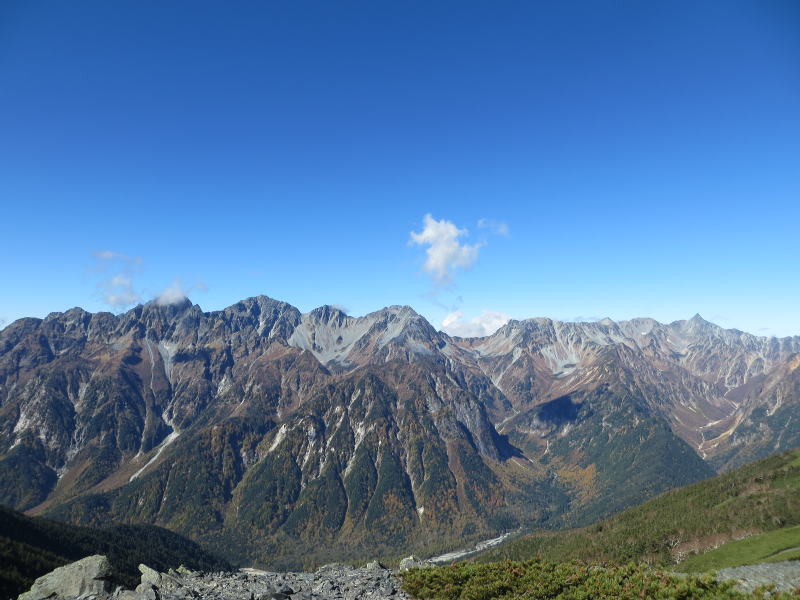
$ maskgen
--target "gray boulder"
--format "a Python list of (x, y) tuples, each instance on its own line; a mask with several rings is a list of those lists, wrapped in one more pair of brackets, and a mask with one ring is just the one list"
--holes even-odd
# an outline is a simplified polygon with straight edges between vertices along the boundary
[(162, 581), (162, 577), (160, 573), (144, 564), (140, 564), (138, 568), (141, 574), (141, 584), (148, 584), (156, 586), (160, 586)]
[(94, 555), (55, 569), (51, 572), (38, 578), (29, 591), (20, 595), (18, 600), (43, 600), (54, 596), (60, 598), (87, 595), (107, 595), (111, 590), (111, 584), (109, 580), (111, 573), (111, 566), (107, 558), (102, 555)]
[(433, 564), (426, 560), (418, 558), (412, 555), (401, 560), (399, 564), (399, 570), (402, 572), (410, 570), (410, 569), (428, 567)]

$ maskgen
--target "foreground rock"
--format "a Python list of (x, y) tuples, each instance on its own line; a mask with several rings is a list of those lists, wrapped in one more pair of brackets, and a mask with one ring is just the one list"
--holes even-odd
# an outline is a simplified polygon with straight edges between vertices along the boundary
[(55, 569), (51, 572), (38, 578), (29, 591), (20, 595), (18, 600), (42, 600), (52, 597), (65, 598), (109, 595), (111, 585), (109, 578), (111, 574), (111, 566), (107, 558), (101, 555), (94, 555)]
[[(336, 564), (324, 566), (315, 572), (280, 573), (246, 569), (241, 572), (228, 573), (224, 572), (214, 573), (193, 572), (182, 567), (162, 574), (144, 565), (140, 565), (141, 582), (134, 591), (118, 589), (110, 594), (107, 588), (87, 588), (91, 579), (83, 579), (83, 587), (77, 586), (37, 588), (39, 581), (49, 578), (62, 569), (72, 569), (89, 558), (55, 571), (41, 578), (30, 592), (21, 595), (19, 600), (39, 600), (59, 598), (70, 599), (79, 597), (83, 600), (275, 600), (410, 600), (410, 596), (401, 590), (400, 580), (381, 564), (373, 562), (362, 568)], [(89, 557), (93, 559), (106, 557)]]

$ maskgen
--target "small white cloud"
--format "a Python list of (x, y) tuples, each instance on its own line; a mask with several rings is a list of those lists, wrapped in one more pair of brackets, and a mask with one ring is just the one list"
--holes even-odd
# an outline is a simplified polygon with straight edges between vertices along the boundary
[(349, 314), (350, 310), (347, 306), (339, 303), (336, 303), (330, 306), (340, 311), (345, 314)]
[(469, 320), (465, 320), (462, 311), (456, 311), (452, 312), (445, 317), (441, 324), (441, 329), (446, 333), (453, 336), (464, 337), (481, 337), (491, 335), (511, 319), (510, 315), (494, 311), (484, 310), (479, 316)]
[(491, 233), (503, 236), (508, 236), (510, 231), (508, 225), (505, 223), (491, 219), (481, 218), (478, 222), (478, 227), (481, 229), (488, 229)]
[(468, 235), (467, 229), (459, 229), (451, 222), (443, 219), (437, 221), (429, 213), (424, 216), (424, 229), (420, 232), (411, 232), (410, 243), (429, 246), (426, 251), (427, 257), (422, 269), (430, 274), (437, 285), (443, 285), (452, 282), (454, 271), (458, 268), (465, 269), (470, 267), (477, 259), (481, 244), (471, 245), (459, 243), (459, 238)]
[(187, 295), (183, 288), (179, 279), (176, 279), (164, 290), (157, 296), (156, 301), (157, 304), (163, 306), (174, 304), (180, 302), (185, 299)]
[(209, 288), (201, 281), (199, 281), (193, 285), (184, 288), (183, 281), (179, 278), (175, 278), (171, 284), (158, 295), (155, 299), (156, 304), (163, 306), (171, 305), (181, 302), (187, 298), (189, 293), (194, 290), (205, 291)]

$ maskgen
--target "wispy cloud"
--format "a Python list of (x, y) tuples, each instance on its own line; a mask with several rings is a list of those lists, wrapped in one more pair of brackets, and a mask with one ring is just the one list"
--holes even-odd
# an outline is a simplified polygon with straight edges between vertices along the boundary
[(111, 250), (106, 249), (104, 250), (96, 250), (92, 251), (92, 255), (103, 261), (112, 261), (117, 260), (129, 262), (133, 262), (135, 264), (141, 264), (142, 260), (140, 257), (131, 257), (125, 254), (116, 252)]
[(491, 233), (503, 236), (508, 236), (510, 233), (509, 227), (506, 223), (494, 220), (492, 219), (483, 218), (479, 219), (477, 224), (480, 229), (488, 230)]
[(155, 299), (156, 303), (161, 306), (171, 305), (184, 301), (188, 296), (193, 290), (204, 291), (208, 289), (204, 282), (199, 281), (194, 284), (189, 286), (185, 286), (180, 278), (175, 278), (172, 283), (159, 294)]
[(592, 316), (578, 315), (567, 319), (567, 321), (572, 322), (596, 322), (600, 321), (604, 319), (604, 317), (598, 316)]
[(193, 291), (204, 291), (208, 289), (204, 282), (198, 280), (190, 285), (186, 285), (180, 277), (173, 279), (172, 283), (157, 294), (153, 295), (152, 291), (143, 291), (137, 280), (143, 269), (143, 260), (139, 257), (107, 249), (91, 251), (95, 259), (95, 265), (89, 271), (96, 274), (99, 278), (97, 285), (97, 291), (102, 301), (113, 310), (123, 310), (148, 298), (152, 298), (155, 303), (163, 306), (177, 303), (182, 301)]
[(510, 315), (494, 311), (484, 310), (480, 315), (470, 320), (465, 320), (462, 311), (456, 311), (452, 312), (445, 317), (441, 324), (441, 329), (447, 334), (460, 337), (481, 337), (490, 335), (496, 331), (511, 319)]
[(92, 251), (92, 255), (98, 260), (93, 271), (101, 274), (102, 278), (97, 284), (97, 290), (104, 302), (115, 310), (122, 309), (137, 303), (141, 300), (141, 295), (136, 291), (134, 283), (134, 275), (140, 268), (142, 261), (140, 257), (132, 257), (125, 254), (106, 249)]
[(478, 258), (479, 250), (482, 244), (469, 245), (460, 243), (459, 239), (468, 235), (468, 230), (459, 228), (453, 223), (444, 219), (436, 220), (429, 214), (425, 214), (423, 231), (410, 233), (410, 243), (428, 247), (426, 251), (427, 255), (423, 268), (432, 278), (436, 285), (444, 285), (452, 283), (456, 269), (466, 269), (473, 265)]
[(139, 294), (134, 290), (132, 278), (120, 273), (119, 273), (102, 282), (101, 286), (105, 294), (105, 302), (113, 307), (122, 307), (137, 303), (141, 298)]

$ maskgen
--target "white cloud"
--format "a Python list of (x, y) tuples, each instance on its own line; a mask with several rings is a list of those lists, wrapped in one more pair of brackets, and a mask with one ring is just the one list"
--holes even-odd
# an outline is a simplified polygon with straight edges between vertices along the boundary
[(155, 300), (158, 305), (163, 306), (175, 304), (181, 302), (188, 297), (189, 293), (194, 290), (204, 291), (208, 289), (206, 285), (200, 281), (185, 288), (180, 278), (175, 278), (172, 283), (157, 296)]
[(140, 296), (134, 289), (132, 279), (124, 274), (118, 273), (107, 280), (101, 283), (101, 285), (105, 291), (105, 302), (114, 307), (121, 307), (136, 303), (140, 300)]
[(436, 221), (429, 213), (424, 216), (424, 228), (420, 233), (410, 232), (410, 243), (429, 246), (426, 251), (427, 258), (422, 268), (430, 274), (436, 284), (441, 285), (452, 282), (454, 271), (458, 268), (465, 269), (470, 267), (477, 259), (481, 244), (471, 245), (459, 243), (459, 238), (468, 235), (467, 229), (459, 229), (451, 222), (444, 219)]
[(97, 259), (97, 266), (91, 271), (104, 274), (104, 278), (96, 284), (98, 291), (105, 303), (114, 309), (121, 309), (139, 302), (141, 298), (140, 294), (136, 291), (133, 278), (141, 263), (141, 258), (133, 257), (107, 249), (92, 251), (93, 256)]
[(490, 335), (496, 331), (511, 319), (510, 315), (494, 311), (484, 310), (479, 316), (469, 320), (465, 320), (462, 311), (456, 311), (452, 312), (445, 317), (441, 324), (441, 329), (446, 333), (453, 336), (464, 337), (481, 337)]
[[(97, 262), (89, 271), (96, 274), (102, 279), (97, 283), (98, 292), (105, 304), (116, 310), (123, 310), (142, 301), (144, 297), (151, 297), (151, 292), (140, 293), (140, 286), (136, 284), (136, 276), (142, 272), (142, 259), (137, 256), (133, 256), (108, 249), (91, 251)], [(175, 278), (171, 284), (153, 299), (158, 305), (169, 305), (182, 301), (191, 292), (195, 290), (203, 291), (208, 288), (202, 281), (198, 281), (192, 285), (185, 286), (180, 278)]]
[(491, 219), (482, 218), (478, 220), (478, 227), (481, 229), (488, 229), (491, 233), (503, 236), (508, 236), (510, 232), (507, 223), (502, 222)]
[(176, 278), (172, 283), (157, 296), (155, 300), (157, 304), (162, 306), (174, 304), (182, 301), (187, 297), (187, 293), (184, 290), (180, 279)]

